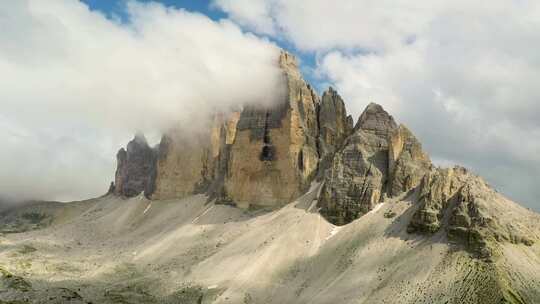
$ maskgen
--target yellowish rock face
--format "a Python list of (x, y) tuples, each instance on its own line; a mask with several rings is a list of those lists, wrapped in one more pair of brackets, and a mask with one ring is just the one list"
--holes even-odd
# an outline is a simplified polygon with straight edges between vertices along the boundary
[(235, 139), (232, 144), (227, 176), (225, 186), (227, 196), (239, 205), (245, 206), (251, 203), (266, 206), (280, 206), (298, 197), (306, 188), (317, 169), (319, 157), (316, 144), (316, 139), (318, 131), (316, 106), (318, 101), (313, 92), (303, 80), (297, 68), (295, 59), (284, 52), (280, 59), (280, 64), (283, 70), (288, 90), (282, 104), (269, 108), (245, 109), (240, 116)]
[(167, 199), (184, 197), (195, 192), (196, 186), (203, 178), (202, 174), (208, 164), (209, 160), (210, 137), (201, 136), (190, 138), (184, 138), (180, 132), (171, 132), (171, 134), (163, 138), (160, 147), (160, 154), (158, 158), (157, 165), (156, 184), (155, 191), (152, 195), (152, 199)]

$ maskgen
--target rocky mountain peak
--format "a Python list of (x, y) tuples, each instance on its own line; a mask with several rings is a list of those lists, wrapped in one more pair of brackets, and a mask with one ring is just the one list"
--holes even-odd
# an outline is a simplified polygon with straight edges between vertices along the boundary
[(339, 147), (347, 137), (351, 134), (353, 127), (352, 117), (347, 115), (345, 104), (340, 95), (331, 86), (323, 94), (320, 102), (318, 119), (319, 125), (319, 134), (321, 150), (322, 154), (333, 153), (336, 147)]
[(173, 129), (165, 134), (157, 151), (151, 149), (143, 135), (139, 134), (116, 154), (118, 163), (114, 190), (117, 195), (132, 196), (144, 192), (153, 199), (166, 199), (181, 198), (197, 193), (207, 194), (210, 199), (244, 208), (255, 205), (273, 208), (282, 206), (304, 194), (315, 179), (321, 182), (320, 193), (316, 199), (321, 215), (334, 225), (346, 225), (369, 213), (380, 203), (406, 198), (413, 203), (408, 224), (409, 232), (426, 234), (445, 233), (447, 237), (458, 240), (478, 256), (490, 258), (493, 250), (489, 244), (495, 240), (531, 245), (534, 241), (526, 228), (513, 226), (503, 215), (509, 207), (501, 196), (490, 188), (484, 181), (462, 168), (441, 169), (435, 167), (419, 141), (405, 125), (398, 125), (394, 119), (380, 104), (368, 103), (353, 129), (352, 117), (347, 114), (345, 102), (335, 89), (330, 87), (320, 97), (304, 80), (298, 69), (296, 58), (287, 52), (281, 52), (279, 62), (284, 76), (287, 92), (281, 102), (270, 107), (247, 106), (229, 115), (219, 115), (194, 137)]
[(363, 113), (361, 114), (357, 123), (355, 127), (355, 131), (360, 130), (373, 132), (378, 134), (387, 135), (393, 130), (397, 128), (397, 125), (394, 119), (381, 105), (374, 103), (370, 103), (365, 109)]
[(285, 67), (298, 68), (298, 62), (296, 56), (293, 55), (286, 51), (282, 50), (281, 49), (279, 60), (279, 64), (281, 67)]

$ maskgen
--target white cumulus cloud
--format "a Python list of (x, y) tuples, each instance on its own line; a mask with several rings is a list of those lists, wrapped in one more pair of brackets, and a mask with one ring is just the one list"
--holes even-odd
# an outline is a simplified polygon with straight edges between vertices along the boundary
[(0, 124), (0, 137), (2, 141), (0, 152), (0, 194), (17, 198), (77, 199), (95, 196), (104, 192), (114, 173), (115, 153), (121, 143), (126, 143), (134, 132), (141, 131), (156, 133), (181, 121), (185, 127), (195, 125), (200, 118), (212, 112), (243, 104), (255, 103), (271, 103), (282, 83), (282, 75), (277, 65), (279, 50), (274, 44), (245, 32), (229, 20), (213, 21), (204, 15), (166, 7), (160, 4), (126, 1), (127, 21), (109, 19), (76, 0), (18, 0), (0, 2)]

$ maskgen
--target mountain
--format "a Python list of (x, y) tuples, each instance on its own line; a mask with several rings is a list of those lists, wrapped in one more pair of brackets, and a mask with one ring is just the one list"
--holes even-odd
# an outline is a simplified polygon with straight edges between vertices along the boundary
[(249, 106), (214, 115), (197, 130), (188, 132), (178, 125), (165, 132), (158, 147), (150, 147), (141, 133), (118, 152), (116, 176), (107, 194), (99, 198), (73, 203), (36, 202), (0, 211), (0, 303), (442, 303), (540, 303), (540, 215), (518, 205), (493, 189), (480, 177), (462, 167), (440, 168), (433, 164), (419, 141), (407, 127), (399, 124), (381, 105), (370, 103), (354, 125), (339, 94), (331, 87), (321, 97), (303, 80), (293, 56), (283, 51), (279, 60), (287, 90), (273, 106)]

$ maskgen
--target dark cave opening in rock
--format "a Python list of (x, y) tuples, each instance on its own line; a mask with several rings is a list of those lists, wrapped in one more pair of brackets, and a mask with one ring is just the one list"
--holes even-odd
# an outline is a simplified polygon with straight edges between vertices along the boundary
[(263, 161), (270, 161), (274, 160), (274, 149), (273, 147), (269, 145), (265, 145), (264, 147), (263, 145), (262, 151), (260, 156), (260, 160)]
[(304, 170), (304, 161), (303, 152), (301, 149), (298, 156), (298, 168), (301, 172), (302, 171)]

